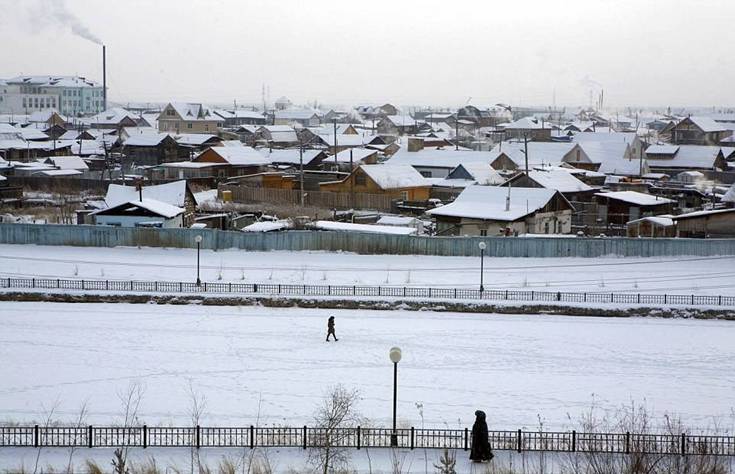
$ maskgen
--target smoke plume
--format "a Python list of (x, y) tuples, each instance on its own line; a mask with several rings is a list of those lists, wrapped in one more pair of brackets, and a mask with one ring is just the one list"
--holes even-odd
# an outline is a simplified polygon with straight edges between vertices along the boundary
[(38, 6), (34, 13), (41, 19), (56, 24), (61, 27), (70, 29), (73, 34), (99, 45), (103, 44), (101, 40), (72, 12), (68, 9), (65, 0), (42, 0)]

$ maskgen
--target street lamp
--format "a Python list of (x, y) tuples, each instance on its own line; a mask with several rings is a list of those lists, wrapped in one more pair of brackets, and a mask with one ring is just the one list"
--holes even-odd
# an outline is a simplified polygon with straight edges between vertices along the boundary
[(390, 441), (391, 447), (398, 447), (398, 439), (396, 429), (397, 398), (397, 367), (398, 363), (401, 359), (401, 349), (397, 347), (392, 347), (389, 352), (389, 356), (394, 365), (393, 407), (393, 420), (392, 431)]
[(202, 239), (202, 235), (196, 235), (195, 237), (195, 241), (197, 245), (197, 275), (196, 284), (197, 286), (201, 286), (200, 274), (200, 251)]
[(479, 242), (478, 246), (479, 246), (480, 251), (481, 255), (481, 261), (480, 282), (480, 292), (483, 292), (484, 290), (483, 280), (484, 276), (484, 252), (486, 248), (486, 243), (484, 242)]

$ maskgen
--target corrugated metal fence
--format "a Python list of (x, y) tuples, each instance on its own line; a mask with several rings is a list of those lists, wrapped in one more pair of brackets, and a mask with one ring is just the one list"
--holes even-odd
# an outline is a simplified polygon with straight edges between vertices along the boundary
[(21, 244), (86, 246), (100, 247), (135, 246), (195, 248), (195, 235), (203, 236), (202, 249), (228, 249), (233, 248), (254, 251), (286, 250), (291, 251), (344, 251), (362, 254), (400, 254), (454, 256), (480, 256), (478, 244), (482, 241), (488, 244), (484, 254), (489, 257), (572, 257), (629, 256), (645, 257), (666, 256), (718, 256), (735, 255), (735, 239), (681, 239), (545, 237), (529, 238), (499, 237), (429, 237), (326, 231), (296, 231), (265, 233), (248, 233), (207, 229), (154, 229), (93, 226), (14, 224), (0, 224), (0, 243)]

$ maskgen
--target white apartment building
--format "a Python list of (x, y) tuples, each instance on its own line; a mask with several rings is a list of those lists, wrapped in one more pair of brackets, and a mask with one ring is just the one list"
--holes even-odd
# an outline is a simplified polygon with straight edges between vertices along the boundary
[(20, 76), (0, 81), (0, 114), (29, 114), (33, 112), (54, 109), (63, 115), (73, 116), (95, 114), (103, 111), (103, 87), (98, 83), (83, 77), (73, 76)]

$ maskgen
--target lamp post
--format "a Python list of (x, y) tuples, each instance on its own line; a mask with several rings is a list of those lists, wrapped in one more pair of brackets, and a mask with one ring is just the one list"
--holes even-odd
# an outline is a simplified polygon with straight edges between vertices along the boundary
[(197, 273), (196, 284), (197, 286), (201, 286), (200, 274), (200, 251), (202, 239), (202, 235), (199, 235), (195, 236), (195, 241), (197, 245)]
[(393, 396), (393, 416), (392, 431), (390, 441), (391, 447), (398, 447), (398, 439), (396, 429), (397, 400), (397, 367), (398, 363), (401, 359), (401, 349), (397, 347), (392, 347), (389, 352), (389, 356), (394, 365), (394, 373)]
[(486, 243), (481, 241), (478, 245), (480, 250), (481, 256), (480, 280), (480, 292), (484, 291), (483, 277), (484, 279), (484, 252), (486, 248)]

